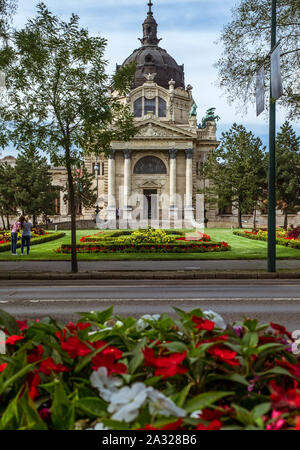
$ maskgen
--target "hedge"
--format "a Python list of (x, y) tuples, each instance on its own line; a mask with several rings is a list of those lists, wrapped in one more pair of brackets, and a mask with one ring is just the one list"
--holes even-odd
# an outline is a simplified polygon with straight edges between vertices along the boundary
[[(159, 253), (170, 252), (175, 253), (190, 252), (195, 252), (199, 253), (213, 251), (226, 251), (230, 250), (230, 246), (226, 243), (210, 242), (202, 242), (198, 244), (194, 242), (178, 242), (166, 244), (155, 244), (151, 243), (135, 244), (112, 244), (103, 242), (102, 244), (93, 244), (77, 245), (77, 253), (96, 253), (119, 252), (142, 252)], [(63, 245), (56, 251), (59, 253), (71, 253), (71, 245)]]
[[(48, 242), (59, 239), (65, 236), (65, 233), (60, 232), (62, 233), (51, 233), (51, 234), (40, 237), (34, 238), (31, 239), (31, 245), (44, 244), (42, 243)], [(0, 247), (0, 252), (5, 252), (11, 250), (11, 243), (7, 243), (9, 244), (1, 244)], [(17, 249), (21, 247), (21, 240), (19, 240), (17, 245)]]
[[(246, 238), (254, 240), (267, 241), (268, 239), (267, 233), (265, 236), (245, 233), (244, 231), (234, 230), (233, 233), (235, 235)], [(300, 241), (290, 240), (289, 240), (282, 238), (276, 238), (276, 243), (277, 245), (281, 245), (292, 248), (299, 249), (300, 249)]]

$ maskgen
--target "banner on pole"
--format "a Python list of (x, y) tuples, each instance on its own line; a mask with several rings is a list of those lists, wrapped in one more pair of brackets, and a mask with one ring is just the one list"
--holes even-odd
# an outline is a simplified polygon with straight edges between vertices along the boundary
[(271, 54), (271, 86), (272, 98), (276, 100), (280, 98), (283, 94), (282, 80), (281, 76), (280, 61), (280, 54), (281, 52), (280, 45), (278, 45)]
[(257, 116), (258, 116), (264, 111), (265, 107), (265, 99), (264, 80), (264, 76), (265, 78), (264, 71), (264, 66), (261, 66), (256, 75), (256, 108)]

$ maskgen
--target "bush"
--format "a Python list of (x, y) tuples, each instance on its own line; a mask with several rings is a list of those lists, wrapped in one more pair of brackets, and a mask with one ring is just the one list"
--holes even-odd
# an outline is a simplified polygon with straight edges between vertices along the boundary
[(6, 334), (7, 355), (0, 355), (0, 430), (58, 430), (101, 429), (124, 430), (185, 430), (242, 429), (261, 430), (300, 429), (300, 368), (299, 359), (291, 351), (293, 340), (291, 335), (284, 327), (277, 324), (258, 324), (257, 320), (246, 319), (242, 322), (226, 325), (222, 317), (212, 311), (193, 310), (189, 313), (176, 308), (176, 320), (166, 314), (140, 317), (140, 319), (115, 317), (112, 308), (105, 311), (81, 313), (79, 322), (65, 325), (46, 317), (38, 321), (17, 321), (5, 311), (0, 311), (0, 330)]
[[(254, 233), (246, 231), (234, 230), (233, 233), (235, 235), (246, 238), (254, 240), (266, 241), (268, 240), (268, 236), (267, 232), (261, 231)], [(300, 249), (300, 241), (294, 240), (289, 239), (291, 238), (283, 237), (277, 237), (276, 239), (276, 243), (277, 245), (281, 245), (292, 248), (299, 249)], [(280, 234), (276, 233), (277, 236), (282, 236), (281, 232)]]

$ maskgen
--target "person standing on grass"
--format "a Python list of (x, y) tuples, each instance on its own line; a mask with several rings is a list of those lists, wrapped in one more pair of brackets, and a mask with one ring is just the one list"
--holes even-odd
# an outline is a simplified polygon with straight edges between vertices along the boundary
[(23, 224), (25, 219), (24, 216), (21, 216), (11, 227), (11, 247), (12, 255), (16, 256), (17, 254), (17, 245), (18, 235), (19, 231), (23, 228)]
[(21, 255), (23, 255), (24, 248), (26, 245), (27, 249), (27, 255), (29, 255), (30, 249), (31, 231), (33, 227), (33, 225), (31, 221), (30, 222), (30, 217), (26, 216), (23, 224), (22, 239), (21, 251)]

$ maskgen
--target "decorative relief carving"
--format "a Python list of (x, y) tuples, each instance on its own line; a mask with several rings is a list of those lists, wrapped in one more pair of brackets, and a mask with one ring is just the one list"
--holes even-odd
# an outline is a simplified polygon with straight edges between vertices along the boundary
[(138, 134), (138, 136), (153, 137), (165, 137), (169, 138), (170, 137), (174, 137), (174, 131), (169, 130), (154, 126), (150, 123), (147, 127), (142, 127)]
[(149, 90), (145, 90), (145, 95), (144, 93), (145, 98), (150, 100), (155, 98), (156, 96), (156, 90), (150, 89)]

